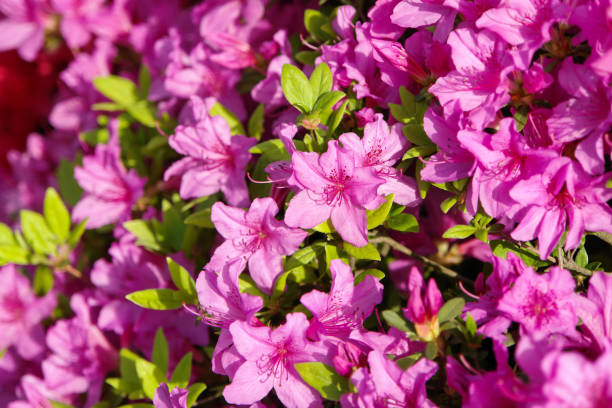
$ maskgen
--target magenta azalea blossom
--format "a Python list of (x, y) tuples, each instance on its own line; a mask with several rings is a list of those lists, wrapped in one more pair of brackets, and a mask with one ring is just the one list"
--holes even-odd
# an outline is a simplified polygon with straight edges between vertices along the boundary
[(332, 285), (329, 294), (314, 290), (302, 296), (299, 301), (314, 314), (308, 332), (310, 338), (318, 340), (320, 334), (345, 338), (350, 334), (351, 330), (360, 328), (364, 319), (372, 313), (374, 306), (382, 300), (382, 284), (372, 276), (365, 276), (364, 280), (355, 286), (354, 277), (349, 266), (338, 259), (330, 261), (330, 269), (332, 277)]
[(168, 180), (174, 176), (181, 176), (180, 194), (183, 199), (206, 196), (222, 191), (230, 205), (241, 206), (248, 205), (249, 200), (245, 177), (245, 168), (251, 156), (248, 151), (257, 141), (240, 135), (231, 135), (230, 127), (224, 119), (218, 116), (212, 117), (203, 115), (198, 123), (193, 126), (178, 126), (174, 135), (170, 136), (169, 145), (180, 154), (188, 156), (175, 163), (167, 169), (163, 179)]
[(86, 193), (73, 209), (73, 219), (78, 222), (87, 218), (87, 228), (91, 229), (100, 227), (112, 223), (129, 220), (132, 207), (143, 194), (143, 189), (147, 179), (139, 177), (134, 169), (126, 170), (121, 161), (119, 143), (117, 139), (111, 138), (107, 145), (103, 144), (97, 144), (94, 155), (84, 157), (82, 167), (76, 167), (74, 173), (75, 178)]
[(334, 227), (345, 241), (360, 247), (365, 246), (368, 242), (366, 235), (367, 231), (366, 209), (372, 210), (378, 207), (382, 202), (382, 197), (377, 194), (378, 188), (385, 182), (372, 168), (356, 167), (353, 152), (338, 147), (337, 141), (329, 141), (327, 152), (322, 154), (297, 152), (293, 153), (292, 158), (295, 179), (302, 189), (290, 202), (285, 217), (285, 222), (291, 227), (312, 228), (330, 218)]
[(259, 198), (254, 200), (248, 212), (238, 208), (230, 207), (218, 202), (212, 206), (211, 219), (217, 230), (227, 240), (216, 249), (208, 265), (212, 270), (221, 270), (227, 262), (239, 258), (244, 264), (248, 261), (250, 274), (261, 289), (268, 293), (271, 293), (274, 282), (282, 272), (282, 255), (288, 255), (296, 251), (308, 233), (296, 228), (289, 228), (281, 221), (276, 220), (275, 216), (278, 212), (278, 208), (273, 198)]
[(590, 278), (587, 296), (581, 296), (577, 298), (577, 313), (583, 323), (580, 328), (584, 332), (597, 344), (599, 349), (602, 350), (612, 345), (612, 274), (601, 272), (597, 272)]
[(294, 367), (294, 363), (313, 361), (321, 361), (325, 356), (325, 350), (308, 341), (305, 336), (308, 325), (306, 317), (301, 313), (287, 314), (285, 324), (273, 330), (268, 327), (253, 327), (244, 322), (235, 322), (230, 327), (234, 343), (239, 353), (245, 360), (235, 374), (231, 383), (225, 387), (223, 394), (228, 402), (236, 404), (251, 404), (260, 400), (268, 394), (273, 387), (278, 397), (287, 408), (308, 408), (323, 407), (319, 393), (303, 382)]
[(0, 51), (4, 51), (13, 49), (17, 49), (20, 55), (24, 60), (29, 61), (35, 60), (44, 42), (44, 33), (45, 27), (50, 17), (43, 0), (0, 0), (0, 11), (7, 17), (0, 21)]
[(511, 289), (499, 300), (498, 309), (506, 314), (514, 321), (518, 322), (525, 331), (539, 336), (543, 336), (553, 333), (573, 334), (578, 320), (575, 311), (575, 284), (574, 280), (569, 272), (558, 267), (552, 267), (547, 274), (538, 275), (530, 268), (525, 269), (515, 282)]
[(157, 388), (154, 395), (153, 402), (155, 408), (187, 408), (187, 400), (188, 390), (177, 387), (170, 391), (166, 383), (161, 383)]
[(437, 317), (438, 312), (443, 304), (442, 296), (434, 279), (430, 278), (426, 285), (420, 271), (416, 268), (412, 268), (410, 271), (408, 287), (409, 297), (407, 307), (404, 311), (405, 316), (415, 324), (416, 331), (420, 338), (426, 341), (430, 341), (439, 335), (439, 323)]

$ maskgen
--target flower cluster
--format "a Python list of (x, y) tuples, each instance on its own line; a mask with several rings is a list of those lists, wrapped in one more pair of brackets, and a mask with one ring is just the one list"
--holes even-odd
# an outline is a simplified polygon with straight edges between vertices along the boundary
[(612, 398), (612, 274), (612, 167), (612, 3), (608, 0), (378, 0), (374, 2), (239, 0), (0, 0), (0, 104), (8, 114), (0, 116), (0, 187), (4, 197), (0, 209), (0, 406), (11, 408), (179, 408), (229, 406), (309, 408), (325, 407), (604, 407)]

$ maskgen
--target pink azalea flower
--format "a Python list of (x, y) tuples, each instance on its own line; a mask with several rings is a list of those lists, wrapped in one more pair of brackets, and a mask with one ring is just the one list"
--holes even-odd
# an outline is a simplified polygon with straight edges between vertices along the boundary
[(332, 277), (332, 284), (329, 295), (315, 289), (302, 296), (299, 301), (314, 314), (308, 332), (309, 339), (319, 340), (319, 334), (344, 338), (350, 334), (351, 330), (361, 328), (364, 319), (372, 313), (374, 306), (382, 301), (382, 284), (372, 276), (368, 276), (355, 287), (354, 282), (354, 277), (349, 266), (337, 258), (330, 262), (330, 269)]
[(482, 129), (495, 118), (496, 111), (509, 101), (510, 97), (508, 93), (507, 76), (514, 68), (509, 54), (506, 49), (506, 44), (489, 31), (483, 31), (477, 32), (470, 28), (464, 27), (457, 29), (450, 34), (448, 41), (452, 51), (452, 57), (456, 70), (443, 77), (438, 78), (435, 84), (430, 87), (429, 91), (436, 96), (444, 108), (446, 117), (458, 109), (469, 113), (469, 117), (475, 128)]
[(126, 170), (121, 161), (118, 138), (112, 137), (107, 144), (97, 144), (94, 155), (84, 157), (82, 166), (76, 167), (74, 172), (75, 178), (86, 193), (73, 209), (72, 217), (76, 221), (87, 219), (87, 228), (92, 229), (113, 223), (127, 221), (130, 217), (132, 207), (143, 194), (143, 189), (147, 179), (139, 177), (135, 169)]
[(386, 183), (380, 186), (377, 191), (379, 195), (383, 196), (394, 193), (394, 201), (402, 205), (415, 206), (421, 201), (417, 191), (416, 180), (404, 175), (392, 166), (401, 159), (408, 146), (408, 142), (401, 130), (401, 124), (395, 124), (390, 131), (381, 114), (377, 114), (374, 121), (365, 125), (363, 138), (361, 139), (354, 133), (346, 133), (340, 136), (339, 140), (343, 146), (355, 153), (356, 166), (373, 168), (378, 176), (386, 180)]
[(438, 366), (432, 361), (422, 358), (416, 363), (404, 371), (396, 363), (389, 359), (381, 351), (373, 350), (368, 355), (369, 368), (360, 368), (351, 375), (351, 381), (357, 389), (357, 393), (344, 394), (340, 399), (342, 408), (381, 407), (405, 407), (436, 408), (435, 404), (427, 398), (426, 383), (435, 373)]
[(391, 21), (398, 26), (410, 28), (417, 28), (436, 24), (436, 29), (433, 37), (440, 42), (445, 42), (447, 37), (454, 27), (454, 23), (457, 12), (452, 8), (447, 6), (445, 1), (441, 0), (403, 0), (395, 6), (391, 17)]
[(49, 18), (48, 10), (45, 10), (45, 2), (42, 0), (0, 0), (0, 11), (7, 17), (0, 21), (0, 51), (5, 51), (13, 49), (17, 49), (19, 54), (24, 60), (29, 61), (35, 60), (44, 43), (44, 31)]
[(235, 404), (251, 404), (264, 398), (273, 387), (281, 402), (288, 408), (308, 408), (323, 407), (320, 394), (302, 381), (294, 367), (294, 363), (314, 361), (321, 361), (325, 356), (325, 352), (313, 343), (308, 342), (305, 336), (308, 325), (306, 317), (301, 313), (293, 313), (286, 315), (286, 324), (273, 330), (268, 327), (253, 327), (244, 322), (237, 321), (229, 327), (236, 347), (241, 356), (245, 359), (236, 372), (231, 383), (225, 387), (223, 394), (227, 402)]
[(177, 387), (170, 391), (166, 383), (161, 383), (157, 388), (154, 395), (153, 402), (155, 408), (187, 408), (187, 400), (188, 390)]
[(50, 293), (41, 298), (36, 297), (27, 278), (18, 272), (17, 268), (13, 265), (8, 265), (0, 268), (0, 279), (3, 283), (0, 287), (0, 335), (0, 350), (14, 345), (20, 356), (27, 359), (40, 358), (44, 350), (44, 331), (40, 322), (52, 312), (56, 302), (54, 293)]
[(585, 66), (572, 63), (571, 60), (566, 60), (559, 71), (558, 76), (558, 82), (572, 97), (554, 107), (552, 115), (547, 121), (551, 136), (556, 141), (566, 143), (578, 140), (582, 140), (578, 145), (575, 152), (575, 157), (589, 174), (601, 174), (604, 170), (604, 147), (603, 134), (608, 131), (612, 122), (612, 89), (603, 82), (592, 70)]
[(170, 146), (180, 154), (187, 156), (170, 166), (164, 174), (164, 180), (168, 180), (174, 176), (181, 176), (180, 196), (184, 199), (211, 195), (221, 190), (230, 204), (237, 206), (247, 206), (249, 201), (245, 177), (245, 168), (252, 155), (247, 151), (256, 144), (256, 140), (240, 135), (231, 135), (230, 127), (224, 119), (218, 116), (210, 117), (204, 114), (200, 121), (193, 126), (179, 125), (169, 140)]
[(478, 197), (487, 215), (496, 218), (501, 218), (505, 216), (511, 216), (510, 209), (516, 204), (509, 194), (510, 189), (521, 179), (525, 179), (540, 172), (544, 164), (559, 156), (554, 150), (540, 149), (534, 149), (528, 146), (523, 135), (516, 131), (513, 118), (505, 118), (500, 121), (498, 132), (493, 135), (480, 131), (463, 130), (458, 133), (457, 137), (463, 147), (472, 153), (478, 163), (472, 182), (473, 198), (474, 202), (470, 203), (472, 213), (478, 209)]
[(602, 350), (608, 347), (612, 344), (612, 277), (609, 273), (597, 272), (590, 278), (587, 296), (581, 296), (577, 298), (576, 306), (578, 315), (583, 323), (580, 327), (592, 340), (596, 344), (598, 349)]
[(233, 259), (240, 259), (243, 265), (248, 262), (250, 274), (261, 289), (270, 294), (275, 281), (282, 272), (282, 255), (289, 255), (295, 252), (308, 234), (300, 229), (287, 227), (284, 222), (276, 220), (275, 216), (279, 210), (274, 200), (268, 197), (254, 199), (248, 212), (241, 209), (227, 206), (220, 202), (215, 203), (212, 208), (211, 219), (217, 230), (227, 240), (215, 250), (208, 267), (214, 270), (221, 270), (224, 264)]
[(372, 168), (356, 167), (353, 152), (338, 147), (337, 141), (333, 140), (328, 142), (328, 151), (320, 155), (312, 152), (294, 152), (292, 158), (295, 180), (302, 189), (291, 201), (285, 215), (285, 221), (290, 227), (312, 228), (330, 218), (334, 227), (345, 241), (360, 247), (368, 244), (367, 235), (366, 209), (373, 210), (381, 204), (383, 199), (377, 193), (379, 187), (386, 181), (378, 176)]
[(562, 236), (567, 222), (568, 231), (565, 243), (565, 249), (577, 248), (584, 230), (612, 232), (612, 211), (606, 203), (612, 196), (612, 191), (603, 187), (608, 176), (589, 177), (579, 164), (566, 157), (561, 157), (549, 163), (541, 172), (517, 183), (510, 191), (510, 196), (525, 208), (517, 216), (519, 223), (511, 235), (515, 240), (526, 241), (538, 237), (540, 259), (546, 259)]
[(444, 302), (441, 294), (434, 279), (430, 277), (426, 286), (420, 271), (416, 268), (412, 268), (410, 271), (408, 287), (409, 293), (409, 297), (406, 310), (404, 308), (404, 315), (415, 324), (416, 331), (420, 338), (426, 341), (430, 341), (436, 338), (439, 334), (439, 325), (437, 317), (438, 312)]
[(513, 286), (499, 301), (498, 310), (505, 313), (514, 321), (518, 322), (524, 331), (542, 336), (552, 333), (559, 333), (573, 336), (578, 319), (575, 312), (575, 283), (570, 273), (558, 267), (551, 267), (548, 273), (541, 275), (536, 274), (531, 268), (524, 269), (522, 273), (516, 280)]

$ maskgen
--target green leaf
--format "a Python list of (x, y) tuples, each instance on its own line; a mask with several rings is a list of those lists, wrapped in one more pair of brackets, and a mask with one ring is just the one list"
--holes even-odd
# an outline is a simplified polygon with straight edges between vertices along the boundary
[(310, 34), (318, 40), (323, 42), (333, 40), (338, 36), (332, 29), (330, 18), (322, 14), (320, 11), (312, 9), (306, 9), (304, 15), (304, 25)]
[(316, 58), (320, 55), (320, 52), (314, 51), (298, 51), (294, 56), (295, 60), (305, 65), (314, 65), (315, 63)]
[(417, 160), (415, 165), (416, 169), (415, 175), (416, 177), (417, 182), (417, 186), (419, 190), (420, 196), (424, 200), (426, 196), (428, 191), (431, 186), (432, 185), (428, 182), (424, 181), (421, 179), (421, 171), (425, 166), (425, 165), (422, 161), (418, 160)]
[(86, 143), (91, 146), (95, 146), (99, 144), (106, 144), (110, 138), (110, 134), (107, 128), (97, 128), (88, 131), (80, 132), (78, 136), (80, 140)]
[[(102, 103), (97, 103), (93, 104), (91, 108), (95, 111), (112, 112), (120, 111), (124, 110), (123, 106), (119, 104), (111, 102), (100, 102)], [(102, 143), (105, 143), (109, 139), (107, 138), (105, 142)], [(107, 137), (108, 135), (108, 130), (107, 132)], [(78, 136), (81, 137), (81, 135)], [(86, 133), (88, 132), (83, 132)]]
[(333, 106), (339, 101), (347, 95), (343, 92), (339, 91), (334, 91), (322, 94), (316, 101), (313, 108), (313, 112), (324, 112), (332, 109)]
[(278, 157), (274, 160), (281, 160), (290, 158), (289, 154), (286, 151), (285, 147), (283, 143), (280, 139), (272, 139), (260, 143), (256, 145), (249, 149), (249, 152), (253, 154), (260, 154), (269, 156)]
[(93, 83), (95, 88), (102, 94), (111, 100), (121, 105), (126, 106), (136, 103), (139, 98), (138, 91), (135, 84), (128, 79), (121, 77), (110, 75), (110, 76), (94, 78)]
[(390, 218), (386, 221), (386, 225), (390, 228), (398, 231), (407, 232), (419, 232), (419, 227), (417, 219), (411, 214), (406, 213), (402, 213), (397, 215)]
[(393, 194), (386, 197), (386, 202), (380, 205), (377, 209), (372, 211), (368, 210), (366, 211), (367, 215), (367, 224), (368, 230), (375, 228), (382, 224), (386, 219), (391, 209), (393, 202)]
[(341, 376), (331, 367), (320, 362), (307, 362), (294, 364), (295, 368), (305, 382), (319, 392), (323, 398), (334, 401), (339, 401), (342, 395), (351, 392), (351, 389), (348, 378)]
[(74, 178), (74, 163), (61, 158), (61, 160), (57, 169), (56, 176), (60, 193), (62, 197), (64, 197), (66, 201), (69, 205), (74, 206), (79, 200), (83, 191)]
[(17, 245), (17, 243), (10, 227), (3, 223), (0, 223), (0, 246), (4, 245), (15, 246)]
[(33, 248), (36, 253), (48, 255), (56, 254), (57, 250), (57, 240), (55, 235), (49, 228), (43, 216), (35, 212), (28, 210), (21, 210), (20, 214), (21, 224), (21, 228), (25, 239), (29, 245)]
[(220, 116), (225, 119), (229, 126), (231, 130), (231, 135), (246, 135), (245, 130), (241, 122), (236, 115), (224, 106), (217, 102), (211, 108), (209, 112), (211, 116)]
[(168, 369), (169, 353), (167, 340), (161, 327), (159, 327), (156, 332), (154, 340), (153, 350), (152, 355), (152, 363), (158, 367), (163, 374), (167, 373)]
[(240, 274), (238, 278), (238, 284), (240, 292), (264, 298), (266, 296), (261, 291), (253, 280), (249, 275), (244, 274)]
[(207, 208), (196, 212), (188, 216), (184, 221), (184, 223), (190, 225), (194, 225), (203, 228), (211, 229), (215, 228), (215, 227), (211, 220), (211, 208)]
[(142, 385), (142, 390), (149, 399), (153, 399), (156, 390), (160, 383), (166, 381), (166, 375), (154, 364), (141, 358), (140, 358), (135, 361), (135, 367), (140, 384)]
[(66, 241), (70, 246), (72, 248), (76, 246), (85, 231), (87, 222), (87, 219), (84, 220), (75, 225)]
[(465, 305), (465, 299), (458, 297), (456, 297), (449, 300), (442, 306), (438, 312), (438, 320), (440, 324), (454, 319), (460, 315)]
[(163, 200), (162, 205), (163, 213), (162, 232), (163, 237), (162, 242), (163, 246), (169, 248), (174, 252), (180, 251), (182, 247), (186, 230), (186, 226), (179, 211), (171, 204), (167, 201)]
[(412, 331), (407, 321), (395, 311), (391, 310), (384, 310), (381, 314), (386, 323), (391, 326), (403, 332), (411, 333)]
[(192, 384), (188, 389), (187, 404), (187, 408), (189, 408), (194, 405), (201, 393), (207, 388), (206, 384), (199, 382)]
[(133, 104), (126, 106), (126, 110), (130, 116), (142, 124), (146, 126), (151, 128), (155, 128), (156, 120), (156, 109), (154, 105), (150, 102), (145, 100), (141, 100)]
[(76, 408), (72, 405), (67, 404), (52, 400), (48, 400), (49, 404), (54, 408)]
[(55, 189), (49, 187), (46, 191), (44, 202), (44, 216), (46, 221), (50, 228), (63, 243), (68, 238), (71, 224), (70, 215), (68, 211)]
[(313, 91), (310, 82), (303, 72), (296, 67), (290, 64), (285, 64), (282, 68), (281, 79), (281, 83), (284, 94), (289, 103), (302, 112), (307, 113), (311, 111), (313, 104)]
[(380, 254), (376, 247), (372, 244), (368, 243), (368, 244), (362, 247), (355, 247), (349, 243), (345, 242), (343, 248), (348, 254), (358, 259), (373, 260), (379, 261), (381, 259)]
[(181, 359), (175, 368), (169, 383), (173, 388), (175, 387), (186, 388), (188, 384), (191, 375), (192, 361), (192, 354), (193, 353), (189, 352)]
[(123, 223), (123, 226), (129, 231), (137, 237), (136, 245), (144, 246), (153, 250), (160, 251), (161, 247), (156, 236), (149, 222), (141, 219), (131, 220)]
[(438, 354), (438, 348), (436, 343), (437, 342), (431, 341), (426, 344), (424, 355), (428, 360), (435, 360)]
[(489, 243), (494, 255), (505, 259), (508, 252), (513, 252), (523, 260), (525, 264), (536, 268), (549, 265), (552, 263), (540, 259), (538, 254), (530, 251), (524, 248), (521, 248), (510, 242), (503, 240), (493, 240)]
[(468, 314), (467, 312), (466, 324), (466, 328), (469, 334), (473, 337), (476, 335), (477, 329), (477, 325), (474, 319), (469, 312)]
[(517, 109), (514, 115), (515, 125), (518, 132), (522, 131), (527, 122), (527, 114), (528, 116), (527, 110), (523, 109)]
[(328, 128), (328, 135), (332, 135), (337, 128), (341, 122), (344, 116), (347, 107), (349, 102), (348, 100), (345, 100), (339, 108), (335, 111), (330, 116), (327, 122)]
[(328, 219), (328, 220), (314, 227), (313, 226), (313, 230), (323, 233), (332, 233), (336, 231), (331, 222), (331, 219)]
[(146, 64), (142, 63), (140, 68), (138, 81), (140, 89), (140, 95), (142, 99), (147, 99), (152, 81), (151, 73), (148, 68)]
[(311, 263), (316, 257), (316, 253), (315, 248), (311, 245), (298, 250), (291, 257), (287, 258), (285, 262), (284, 269), (287, 272), (300, 267), (305, 266)]
[(178, 289), (183, 292), (190, 302), (189, 303), (193, 304), (197, 303), (198, 298), (195, 283), (193, 278), (185, 268), (175, 262), (169, 257), (166, 258), (172, 280)]
[(188, 301), (183, 293), (165, 288), (159, 289), (149, 289), (133, 292), (127, 295), (126, 298), (137, 305), (147, 309), (158, 310), (172, 310), (181, 308), (183, 303)]
[(447, 230), (442, 237), (445, 238), (452, 238), (463, 239), (473, 235), (476, 230), (475, 226), (467, 225), (455, 225)]
[(579, 266), (584, 267), (589, 263), (588, 258), (588, 254), (584, 246), (582, 246), (577, 253), (576, 258), (576, 262)]
[(52, 270), (48, 266), (44, 265), (38, 265), (35, 271), (33, 282), (33, 290), (37, 296), (42, 296), (46, 295), (53, 286), (54, 280), (54, 276)]
[(446, 214), (457, 202), (457, 196), (451, 196), (444, 200), (440, 205), (442, 212)]
[(314, 99), (316, 100), (325, 94), (330, 93), (333, 83), (333, 77), (330, 69), (327, 63), (324, 62), (317, 65), (313, 71), (311, 75), (309, 80), (311, 87)]
[(30, 263), (29, 256), (30, 258), (30, 253), (25, 249), (21, 247), (16, 245), (12, 246), (6, 245), (2, 245), (0, 248), (0, 266), (8, 263), (12, 263), (20, 265), (26, 265)]
[(354, 284), (355, 286), (362, 282), (366, 277), (367, 276), (372, 276), (379, 280), (379, 281), (383, 279), (385, 277), (385, 273), (382, 271), (378, 269), (371, 268), (364, 271), (356, 275), (354, 280)]
[(259, 104), (251, 116), (248, 123), (248, 132), (249, 136), (254, 138), (259, 141), (261, 138), (261, 134), (263, 133), (264, 127), (265, 105)]
[(484, 243), (488, 243), (488, 230), (486, 229), (481, 228), (477, 228), (474, 233), (475, 237)]
[(154, 405), (147, 403), (134, 403), (132, 404), (122, 405), (117, 408), (154, 408)]
[(431, 155), (437, 151), (437, 147), (430, 145), (424, 145), (422, 146), (415, 146), (410, 149), (406, 152), (402, 158), (402, 160), (405, 160), (417, 157), (425, 157)]

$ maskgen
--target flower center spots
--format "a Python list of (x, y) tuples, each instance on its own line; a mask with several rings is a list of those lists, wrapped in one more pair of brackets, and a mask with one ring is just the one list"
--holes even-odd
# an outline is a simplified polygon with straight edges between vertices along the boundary
[(328, 180), (332, 182), (326, 186), (323, 191), (323, 199), (324, 203), (330, 206), (336, 206), (341, 204), (344, 197), (344, 191), (346, 187), (346, 183), (351, 179), (351, 176), (347, 174), (347, 172), (341, 169), (339, 171), (333, 168), (327, 175)]
[(271, 376), (279, 380), (280, 384), (284, 380), (288, 380), (289, 374), (287, 368), (289, 352), (285, 344), (277, 345), (276, 349), (270, 353), (260, 356), (256, 363), (258, 370), (258, 374), (265, 377), (261, 379), (261, 383), (265, 381)]
[(534, 290), (527, 299), (527, 303), (523, 306), (523, 311), (525, 315), (530, 316), (535, 320), (537, 327), (541, 327), (550, 321), (557, 311), (556, 303), (554, 297), (547, 293), (536, 290)]

